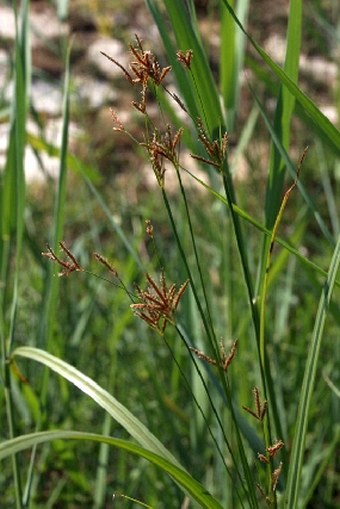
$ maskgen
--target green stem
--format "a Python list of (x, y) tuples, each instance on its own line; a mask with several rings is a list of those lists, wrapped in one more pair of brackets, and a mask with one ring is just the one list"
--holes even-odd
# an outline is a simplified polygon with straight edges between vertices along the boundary
[[(244, 484), (242, 481), (242, 477), (238, 467), (237, 462), (232, 450), (228, 439), (225, 433), (224, 427), (213, 400), (206, 382), (196, 360), (184, 335), (181, 330), (181, 328), (175, 325), (176, 329), (190, 356), (206, 393), (210, 405), (215, 416), (222, 433), (225, 443), (233, 461), (234, 467), (243, 489), (244, 489)], [(201, 406), (200, 405), (191, 388), (191, 386), (186, 376), (175, 357), (174, 357), (170, 346), (166, 343), (181, 374), (195, 403), (207, 426), (210, 435), (215, 444), (226, 470), (232, 481), (234, 480), (220, 447), (215, 436), (214, 435)], [(242, 507), (244, 507), (239, 493), (237, 487), (235, 487), (237, 495)]]

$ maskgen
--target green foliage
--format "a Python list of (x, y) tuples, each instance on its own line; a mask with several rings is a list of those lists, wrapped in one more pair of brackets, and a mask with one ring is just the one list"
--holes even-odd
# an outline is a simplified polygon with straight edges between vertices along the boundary
[[(137, 38), (131, 45), (133, 65), (126, 69), (116, 61), (138, 98), (133, 107), (144, 120), (133, 134), (113, 115), (115, 132), (132, 140), (138, 160), (146, 156), (156, 187), (148, 190), (145, 182), (134, 205), (127, 199), (138, 177), (136, 171), (125, 186), (126, 197), (115, 191), (116, 180), (102, 181), (97, 166), (68, 151), (71, 114), (72, 45), (66, 40), (62, 140), (59, 147), (27, 131), (31, 80), (28, 2), (22, 2), (18, 17), (14, 60), (15, 92), (11, 109), (6, 165), (0, 175), (0, 259), (1, 421), (3, 425), (0, 447), (2, 505), (18, 507), (108, 507), (114, 494), (122, 507), (185, 507), (228, 508), (335, 507), (337, 482), (336, 451), (339, 439), (339, 284), (340, 247), (338, 205), (340, 133), (299, 84), (298, 66), (303, 40), (303, 2), (290, 1), (284, 66), (277, 65), (245, 27), (251, 14), (251, 1), (217, 2), (220, 15), (219, 82), (211, 69), (207, 40), (202, 37), (200, 19), (192, 0), (146, 0), (173, 70), (161, 66), (154, 51)], [(60, 164), (58, 181), (43, 189), (43, 199), (39, 200), (24, 179), (24, 155), (27, 142), (38, 153), (58, 154)], [(257, 79), (243, 86), (240, 73), (249, 63)], [(59, 2), (59, 15), (67, 18), (69, 2)], [(256, 155), (265, 139), (268, 163)], [(243, 159), (249, 171), (242, 180), (237, 172)], [(170, 71), (176, 80), (176, 92), (167, 84)], [(158, 117), (149, 112), (150, 100), (159, 107)], [(195, 166), (186, 163), (185, 150), (189, 149)], [(246, 93), (251, 104), (247, 112), (242, 101)], [(268, 110), (268, 95), (275, 109)], [(306, 153), (305, 146), (311, 138), (313, 142)], [(246, 41), (253, 49), (249, 56)]]

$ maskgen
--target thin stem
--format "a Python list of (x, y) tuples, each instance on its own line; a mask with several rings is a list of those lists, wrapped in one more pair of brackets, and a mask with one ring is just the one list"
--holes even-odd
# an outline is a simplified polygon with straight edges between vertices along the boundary
[[(241, 485), (247, 496), (241, 474), (238, 468), (237, 462), (232, 450), (228, 439), (224, 430), (223, 424), (220, 418), (206, 382), (200, 369), (196, 359), (192, 352), (188, 343), (179, 326), (175, 325), (175, 327), (189, 354), (206, 393), (209, 403), (221, 430), (224, 441), (231, 456), (238, 477), (241, 482)], [(201, 406), (200, 405), (191, 388), (191, 386), (186, 376), (175, 357), (174, 357), (171, 349), (167, 342), (166, 343), (181, 374), (195, 403), (203, 418), (208, 428), (208, 430), (215, 444), (219, 454), (230, 478), (234, 481), (234, 479), (226, 462), (216, 438), (213, 433)], [(238, 491), (236, 487), (238, 498), (243, 508), (243, 504)]]
[(198, 271), (206, 309), (208, 317), (208, 322), (211, 332), (211, 336), (209, 335), (209, 339), (212, 339), (211, 345), (214, 351), (215, 356), (219, 358), (219, 351), (218, 344), (212, 320), (209, 303), (206, 291), (205, 286), (201, 264), (199, 258), (196, 241), (193, 229), (190, 212), (185, 191), (179, 169), (179, 165), (175, 165), (175, 167), (185, 207), (187, 221), (188, 227), (189, 225), (190, 236), (193, 248), (196, 263)]

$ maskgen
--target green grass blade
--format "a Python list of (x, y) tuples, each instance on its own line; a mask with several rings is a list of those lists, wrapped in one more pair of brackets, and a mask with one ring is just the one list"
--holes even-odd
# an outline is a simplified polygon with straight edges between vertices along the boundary
[[(313, 261), (303, 255), (289, 243), (279, 237), (275, 237), (275, 242), (291, 253), (306, 267), (323, 276), (327, 276), (327, 272)], [(232, 204), (232, 208), (237, 215), (248, 223), (255, 227), (259, 231), (270, 238), (272, 234), (271, 230), (267, 228), (262, 224), (251, 216), (245, 211), (235, 204)], [(225, 205), (229, 206), (226, 198), (216, 191), (210, 186), (187, 170), (185, 170), (193, 179), (201, 185), (218, 200)], [(340, 288), (340, 280), (336, 278), (335, 284)]]
[[(26, 142), (26, 124), (30, 77), (30, 48), (28, 14), (29, 10), (29, 1), (22, 1), (19, 16), (15, 4), (13, 8), (16, 28), (15, 41), (14, 81), (14, 97), (12, 103), (10, 123), (10, 134), (6, 165), (1, 192), (1, 212), (0, 267), (1, 286), (4, 284), (8, 300), (11, 300), (8, 324), (6, 322), (6, 304), (3, 289), (1, 287), (0, 305), (1, 375), (4, 385), (7, 426), (9, 435), (12, 439), (16, 432), (16, 419), (13, 404), (13, 389), (8, 360), (14, 340), (14, 335), (17, 322), (17, 314), (19, 299), (19, 287), (22, 265), (25, 201), (25, 185), (24, 158)], [(14, 494), (16, 507), (20, 509), (22, 505), (22, 477), (16, 456), (12, 454), (12, 466), (14, 482)], [(10, 266), (13, 271), (13, 281), (9, 276)]]
[(222, 509), (222, 506), (205, 489), (202, 485), (177, 465), (160, 455), (127, 441), (97, 434), (73, 431), (48, 431), (26, 435), (4, 442), (0, 446), (0, 461), (11, 455), (46, 442), (50, 442), (54, 440), (68, 440), (91, 441), (109, 445), (126, 451), (134, 455), (145, 459), (159, 468), (169, 475), (202, 507), (208, 509)]
[(118, 422), (144, 447), (162, 456), (172, 462), (178, 464), (178, 462), (173, 456), (149, 430), (128, 410), (110, 394), (91, 379), (69, 364), (43, 350), (31, 347), (19, 347), (13, 353), (14, 356), (26, 357), (41, 363), (73, 384), (105, 410)]
[[(189, 85), (189, 90), (181, 89), (181, 93), (185, 98), (189, 95), (195, 99), (195, 105), (193, 110), (189, 110), (191, 116), (195, 121), (197, 116), (197, 111), (204, 122), (208, 131), (212, 135), (217, 136), (224, 123), (219, 100), (217, 89), (199, 33), (195, 16), (193, 10), (187, 3), (182, 0), (164, 0), (163, 3), (166, 9), (167, 14), (171, 23), (171, 29), (175, 36), (177, 46), (176, 50), (182, 50), (193, 49), (193, 57), (190, 75), (192, 79), (186, 80), (186, 84)], [(162, 21), (162, 13), (157, 7), (155, 0), (147, 0), (147, 4), (150, 10), (153, 15), (157, 14), (154, 18), (157, 24), (166, 49), (169, 45), (168, 29)], [(174, 59), (175, 51), (172, 54), (168, 53), (168, 57)], [(189, 103), (192, 104), (192, 98)], [(182, 80), (179, 85), (183, 84)], [(176, 73), (176, 67), (174, 69)]]
[[(63, 234), (65, 215), (66, 187), (67, 185), (68, 161), (67, 157), (68, 151), (68, 135), (70, 116), (70, 63), (71, 45), (68, 45), (66, 53), (63, 101), (62, 114), (63, 119), (62, 130), (62, 137), (60, 151), (59, 176), (58, 185), (54, 207), (53, 227), (51, 244), (56, 253), (59, 249), (59, 244), (63, 239)], [(48, 351), (53, 349), (53, 335), (55, 332), (55, 315), (57, 308), (57, 303), (59, 287), (59, 278), (55, 277), (56, 269), (53, 265), (49, 265), (48, 270), (48, 275), (45, 286), (45, 294), (44, 303), (38, 341), (39, 346), (42, 346), (44, 341), (46, 341)]]
[(62, 116), (63, 118), (60, 157), (60, 168), (57, 195), (55, 205), (54, 223), (55, 227), (53, 234), (53, 248), (58, 250), (58, 243), (63, 239), (64, 217), (66, 193), (67, 174), (68, 168), (67, 161), (69, 134), (70, 110), (70, 66), (71, 44), (69, 44), (67, 49), (65, 65), (64, 91), (63, 98)]
[[(226, 112), (228, 130), (232, 132), (234, 128), (235, 119), (238, 109), (238, 104), (240, 88), (240, 74), (244, 59), (245, 51), (245, 37), (236, 27), (233, 21), (221, 3), (221, 15), (220, 38), (221, 42), (220, 47), (220, 84), (221, 92)], [(240, 20), (244, 24), (247, 17), (249, 6), (249, 0), (237, 1), (237, 13)], [(233, 0), (232, 5), (236, 3)]]
[[(332, 173), (330, 170), (323, 145), (320, 140), (316, 140), (316, 146), (317, 164), (320, 170), (320, 174), (321, 180), (323, 187), (326, 200), (329, 218), (333, 233), (335, 238), (340, 234), (340, 217), (338, 213), (338, 203), (336, 198), (337, 190), (332, 181)], [(336, 174), (336, 165), (340, 163), (340, 161), (335, 161), (334, 168), (334, 177)]]
[[(68, 142), (69, 138), (68, 133), (70, 118), (70, 63), (71, 43), (67, 47), (65, 57), (65, 69), (63, 99), (62, 114), (63, 119), (61, 144), (59, 158), (59, 177), (54, 209), (52, 240), (51, 243), (56, 252), (59, 248), (58, 242), (62, 240), (64, 223), (64, 216), (66, 197), (66, 192), (68, 165)], [(39, 324), (38, 343), (40, 346), (46, 342), (47, 348), (51, 350), (56, 349), (56, 344), (54, 340), (56, 331), (56, 314), (58, 306), (59, 278), (55, 277), (55, 268), (49, 264), (47, 271), (47, 275), (45, 282), (43, 304), (41, 308), (41, 316)], [(29, 474), (27, 480), (23, 499), (25, 506), (29, 503), (29, 499), (33, 480), (33, 467), (35, 460), (35, 452), (33, 449), (30, 460)], [(41, 389), (41, 399), (43, 406), (46, 402), (49, 380), (49, 374), (46, 369), (42, 378)], [(38, 427), (43, 425), (41, 419), (37, 424)], [(57, 348), (60, 349), (60, 343)]]
[[(15, 67), (14, 97), (11, 110), (9, 143), (3, 181), (1, 200), (1, 242), (6, 244), (15, 236), (16, 265), (15, 278), (18, 277), (24, 227), (25, 187), (24, 162), (24, 156), (26, 141), (26, 122), (31, 71), (29, 54), (30, 46), (28, 24), (28, 1), (22, 3), (19, 19), (16, 17)], [(0, 253), (6, 253), (7, 248), (3, 244)], [(4, 258), (2, 262), (6, 265)]]
[(336, 154), (340, 154), (340, 134), (338, 130), (322, 112), (318, 109), (314, 103), (290, 78), (279, 65), (277, 65), (261, 47), (248, 33), (244, 28), (236, 16), (233, 10), (230, 6), (227, 0), (222, 0), (226, 8), (238, 26), (247, 37), (250, 43), (279, 79), (287, 88), (299, 103), (313, 123), (315, 128), (323, 137), (323, 138), (333, 150)]
[[(237, 86), (238, 74), (235, 73), (237, 67), (236, 44), (236, 29), (235, 24), (225, 9), (221, 6), (222, 11), (221, 15), (220, 38), (221, 42), (220, 59), (220, 86), (224, 105), (226, 109), (228, 122), (227, 120), (228, 129), (232, 129), (234, 123), (236, 97), (235, 96), (238, 90)], [(235, 2), (232, 0), (231, 3), (234, 7)]]
[[(273, 142), (277, 151), (289, 172), (293, 182), (296, 177), (296, 168), (288, 155), (284, 146), (276, 132), (275, 127), (271, 123), (265, 111), (253, 90), (252, 91), (253, 95), (266, 125), (270, 133)], [(315, 204), (309, 195), (301, 179), (299, 179), (296, 185), (314, 217), (322, 233), (331, 245), (335, 244), (333, 237)], [(277, 196), (279, 206), (281, 204), (282, 190), (280, 186), (281, 192), (281, 197)], [(271, 203), (271, 208), (274, 209), (274, 204)]]
[[(301, 506), (304, 509), (310, 507), (309, 504), (314, 493), (321, 480), (323, 475), (327, 475), (326, 471), (329, 469), (330, 463), (332, 460), (336, 462), (337, 451), (339, 447), (340, 439), (340, 425), (339, 423), (335, 429), (334, 437), (330, 444), (323, 450), (323, 459), (320, 464), (319, 467), (314, 474), (312, 483), (309, 485), (307, 494), (305, 495), (304, 500)], [(334, 478), (334, 485), (338, 481)], [(337, 396), (340, 397), (340, 394)]]
[(336, 276), (340, 265), (340, 236), (339, 236), (330, 265), (328, 275), (324, 285), (320, 299), (310, 346), (308, 353), (302, 386), (296, 422), (294, 438), (291, 455), (285, 498), (285, 507), (292, 509), (299, 507), (299, 501), (303, 462), (304, 461), (306, 437), (309, 420), (309, 412), (314, 389), (317, 366), (318, 366), (320, 350), (327, 313), (331, 300)]
[[(5, 170), (3, 196), (2, 240), (7, 243), (11, 237), (15, 238), (15, 263), (13, 293), (9, 338), (7, 349), (10, 350), (13, 338), (17, 304), (18, 290), (24, 226), (25, 192), (24, 157), (26, 138), (27, 94), (28, 94), (27, 69), (28, 62), (26, 57), (28, 41), (28, 6), (26, 1), (22, 6), (21, 17), (22, 30), (16, 34), (15, 77), (15, 96), (12, 109), (9, 147)], [(7, 265), (8, 260), (3, 262)]]
[[(166, 51), (167, 57), (175, 74), (178, 85), (181, 92), (181, 95), (192, 117), (197, 118), (200, 114), (199, 107), (195, 99), (196, 94), (192, 94), (192, 84), (187, 73), (183, 67), (178, 61), (176, 57), (176, 52), (179, 48), (176, 48), (174, 43), (169, 35), (169, 31), (164, 19), (164, 15), (159, 8), (156, 1), (152, 0), (146, 0), (146, 3), (154, 19), (162, 39)], [(185, 49), (184, 47), (179, 49)]]
[[(99, 450), (97, 464), (97, 469), (95, 481), (95, 485), (93, 497), (94, 501), (93, 509), (100, 509), (104, 506), (105, 499), (107, 480), (107, 473), (109, 454), (109, 447), (107, 443), (102, 443)], [(102, 436), (109, 435), (111, 431), (112, 424), (112, 420), (109, 414), (106, 413), (104, 419), (102, 430)]]
[[(288, 20), (286, 53), (284, 68), (285, 73), (289, 76), (292, 81), (297, 82), (298, 80), (299, 62), (301, 43), (302, 21), (303, 21), (302, 10), (302, 0), (292, 0), (290, 3), (290, 8)], [(284, 89), (282, 93), (283, 112), (282, 119), (282, 124), (285, 136), (289, 136), (290, 121), (294, 108), (295, 101), (294, 97), (291, 93)]]
[[(284, 68), (285, 73), (294, 83), (298, 83), (298, 75), (301, 38), (302, 12), (302, 4), (301, 0), (294, 0), (290, 2), (290, 11), (288, 21), (286, 53)], [(266, 196), (266, 224), (269, 228), (273, 226), (279, 209), (283, 191), (286, 166), (278, 149), (274, 142), (272, 149)], [(288, 150), (290, 140), (291, 122), (295, 102), (295, 98), (286, 87), (281, 85), (278, 98), (274, 122), (274, 129), (276, 136), (286, 151)]]

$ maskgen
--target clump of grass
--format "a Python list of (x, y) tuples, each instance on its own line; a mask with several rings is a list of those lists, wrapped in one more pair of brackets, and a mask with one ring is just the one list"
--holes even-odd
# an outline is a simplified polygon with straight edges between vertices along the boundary
[[(299, 46), (291, 30), (285, 71), (277, 67), (247, 33), (227, 2), (222, 2), (231, 17), (287, 88), (278, 93), (276, 119), (273, 126), (254, 92), (254, 99), (267, 125), (272, 150), (262, 224), (240, 205), (239, 193), (229, 162), (232, 149), (226, 126), (236, 115), (238, 94), (223, 79), (233, 113), (225, 117), (198, 33), (192, 4), (184, 3), (189, 15), (180, 17), (181, 1), (164, 2), (180, 48), (172, 52), (172, 41), (168, 36), (157, 4), (148, 0), (172, 62), (162, 67), (155, 52), (145, 48), (139, 36), (129, 49), (132, 60), (128, 69), (104, 53), (120, 69), (136, 94), (130, 105), (143, 117), (145, 127), (138, 139), (127, 130), (116, 112), (112, 112), (113, 130), (128, 135), (148, 159), (158, 187), (148, 198), (166, 211), (171, 237), (165, 250), (155, 214), (142, 226), (139, 239), (130, 240), (112, 216), (103, 199), (85, 174), (84, 180), (102, 208), (124, 249), (127, 262), (119, 268), (104, 255), (97, 234), (94, 259), (108, 275), (103, 276), (83, 262), (85, 249), (63, 243), (67, 160), (68, 78), (66, 74), (64, 110), (64, 134), (61, 152), (61, 172), (54, 215), (53, 240), (43, 255), (49, 260), (39, 342), (16, 346), (19, 264), (15, 262), (13, 292), (10, 288), (11, 245), (22, 254), (24, 198), (21, 159), (15, 159), (11, 144), (4, 182), (17, 170), (15, 183), (22, 194), (15, 222), (2, 223), (1, 265), (5, 291), (13, 296), (11, 313), (1, 301), (2, 372), (9, 435), (0, 445), (0, 459), (11, 456), (14, 487), (17, 507), (26, 507), (37, 498), (38, 470), (49, 455), (47, 446), (40, 455), (37, 446), (48, 443), (64, 444), (56, 453), (63, 466), (70, 461), (69, 476), (85, 497), (81, 504), (103, 507), (109, 491), (111, 450), (119, 450), (119, 469), (113, 491), (135, 504), (148, 507), (186, 507), (190, 503), (206, 508), (237, 507), (306, 507), (315, 497), (317, 484), (307, 487), (310, 474), (320, 481), (328, 467), (335, 472), (335, 452), (338, 436), (336, 421), (337, 408), (322, 423), (333, 439), (328, 440), (318, 427), (317, 403), (321, 401), (324, 409), (333, 404), (332, 396), (320, 400), (320, 389), (315, 385), (316, 373), (324, 364), (320, 355), (326, 317), (329, 313), (337, 326), (336, 303), (331, 301), (340, 261), (340, 240), (334, 238), (302, 181), (301, 169), (306, 154), (303, 150), (296, 169), (288, 156), (289, 126), (295, 99), (319, 125), (315, 131), (327, 137), (333, 150), (338, 144), (337, 133), (295, 83)], [(291, 195), (299, 190), (332, 255), (327, 271), (299, 253), (298, 246), (308, 222), (306, 213), (293, 222), (290, 242), (279, 237), (283, 217), (291, 205)], [(75, 314), (79, 317), (69, 342), (61, 332), (69, 324), (57, 315), (63, 286), (72, 293), (74, 273), (97, 284), (87, 289), (78, 310), (76, 299), (68, 296), (65, 316)], [(84, 344), (87, 325), (103, 317), (104, 323), (90, 329), (95, 339), (103, 339), (110, 313), (102, 306), (94, 307), (103, 289), (106, 297), (114, 293), (114, 320), (105, 345)], [(316, 301), (320, 293), (317, 316), (310, 308), (302, 324), (294, 318), (294, 298), (302, 298), (305, 281), (312, 285)], [(100, 443), (100, 452), (85, 463), (90, 470), (79, 475), (76, 456), (69, 440), (80, 441), (85, 452), (88, 443)], [(195, 161), (208, 171), (209, 183), (203, 182), (182, 164), (182, 147), (187, 144)], [(86, 403), (74, 405), (75, 398), (64, 381), (69, 381), (106, 413), (98, 424), (97, 409), (92, 415)], [(137, 383), (133, 403), (123, 405), (112, 395)], [(202, 199), (184, 184), (184, 172), (207, 193)], [(139, 445), (116, 436), (111, 420), (118, 422)], [(40, 363), (46, 368), (40, 382), (23, 359)], [(167, 192), (167, 181), (170, 171), (175, 174), (179, 188), (176, 197)], [(143, 463), (124, 459), (124, 451), (157, 467), (144, 475)], [(20, 142), (21, 157), (25, 144), (19, 126), (14, 121), (12, 144)], [(64, 489), (64, 477), (47, 497), (51, 507)], [(167, 84), (173, 71), (183, 92), (183, 98)], [(19, 460), (19, 452), (30, 449), (28, 475)], [(18, 60), (16, 102), (22, 106), (20, 88), (22, 71)], [(67, 411), (49, 408), (57, 393)], [(150, 102), (156, 100), (160, 111), (157, 119), (149, 113)], [(98, 355), (93, 378), (86, 375), (90, 361)], [(52, 371), (60, 376), (59, 392), (53, 385)], [(335, 482), (329, 481), (327, 500), (332, 500)], [(30, 414), (30, 430), (18, 416)], [(176, 117), (175, 106), (187, 117), (185, 122)], [(307, 443), (307, 432), (311, 433), (317, 445)], [(134, 468), (143, 479), (137, 481), (130, 471)], [(9, 222), (8, 202), (2, 202), (6, 216)], [(116, 485), (125, 477), (129, 480), (118, 490)], [(72, 363), (64, 361), (71, 358), (72, 344), (76, 345)], [(286, 167), (293, 174), (286, 183)], [(60, 430), (50, 430), (60, 420)], [(301, 14), (291, 22), (302, 23)], [(53, 277), (55, 267), (62, 279)], [(141, 350), (139, 359), (136, 353), (136, 342)], [(162, 470), (170, 479), (159, 478)], [(84, 425), (84, 431), (69, 430)], [(103, 385), (93, 381), (102, 376)], [(325, 442), (326, 454), (319, 455)], [(284, 247), (278, 254), (276, 244)]]

